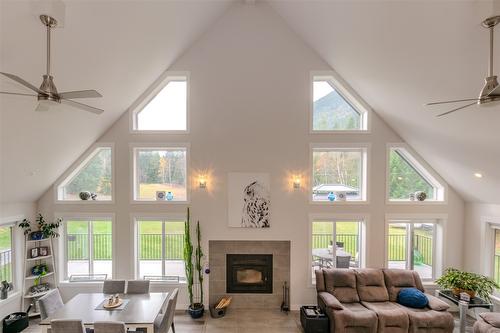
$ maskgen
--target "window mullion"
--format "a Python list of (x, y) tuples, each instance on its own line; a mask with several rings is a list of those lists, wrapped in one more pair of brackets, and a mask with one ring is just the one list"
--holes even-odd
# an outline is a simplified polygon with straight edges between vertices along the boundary
[(88, 221), (88, 241), (89, 247), (88, 251), (89, 259), (88, 258), (89, 266), (89, 274), (93, 274), (94, 271), (93, 266), (93, 257), (94, 253), (93, 248), (93, 221)]
[(333, 242), (332, 247), (333, 261), (332, 266), (336, 268), (337, 268), (337, 250), (336, 241), (336, 237), (337, 231), (336, 233), (337, 222), (335, 221), (333, 221), (333, 229), (332, 227), (333, 235)]
[(409, 255), (407, 262), (407, 269), (409, 269), (413, 270), (414, 268), (414, 258), (413, 253), (414, 243), (413, 238), (414, 240), (413, 234), (414, 230), (413, 225), (413, 223), (408, 223), (407, 226), (408, 233), (407, 234), (407, 241), (409, 245), (408, 248), (408, 257)]
[(168, 222), (164, 220), (162, 222), (162, 256), (161, 254), (162, 262), (162, 275), (164, 276), (166, 275), (165, 260), (166, 256), (165, 243), (166, 239), (165, 230), (165, 224)]

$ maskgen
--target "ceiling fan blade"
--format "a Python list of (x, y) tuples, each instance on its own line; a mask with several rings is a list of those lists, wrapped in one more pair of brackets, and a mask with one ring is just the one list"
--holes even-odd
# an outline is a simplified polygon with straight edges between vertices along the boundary
[(440, 114), (435, 117), (441, 117), (443, 116), (459, 110), (466, 108), (475, 104), (477, 103), (475, 102), (473, 103), (472, 103), (456, 108), (441, 114)]
[(104, 110), (97, 108), (84, 104), (70, 100), (65, 99), (61, 99), (61, 103), (63, 103), (83, 110), (97, 114), (100, 114), (104, 112)]
[(48, 105), (44, 103), (39, 103), (35, 109), (35, 111), (40, 112), (50, 111), (49, 110), (49, 105)]
[(58, 94), (60, 98), (65, 99), (87, 98), (94, 98), (103, 97), (100, 93), (95, 90), (82, 90), (80, 91), (73, 91), (63, 92)]
[(425, 105), (428, 106), (443, 104), (453, 103), (469, 101), (477, 101), (481, 99), (477, 98), (472, 98), (470, 99), (452, 100), (446, 101), (442, 101), (426, 103)]
[(38, 88), (21, 78), (15, 75), (9, 73), (1, 72), (0, 73), (1, 74), (13, 80), (30, 89), (38, 93), (45, 94), (47, 94)]
[(0, 94), (2, 94), (14, 95), (29, 96), (35, 97), (38, 95), (30, 94), (18, 93), (8, 92), (4, 92), (0, 91)]

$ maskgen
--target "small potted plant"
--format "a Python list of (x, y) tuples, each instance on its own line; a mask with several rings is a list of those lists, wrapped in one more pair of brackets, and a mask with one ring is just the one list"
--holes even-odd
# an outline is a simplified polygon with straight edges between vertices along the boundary
[(56, 219), (53, 223), (48, 223), (40, 213), (39, 213), (36, 220), (38, 229), (37, 231), (32, 232), (31, 221), (24, 219), (18, 226), (23, 229), (24, 235), (29, 235), (31, 240), (37, 240), (49, 238), (54, 238), (59, 237), (59, 233), (57, 231), (62, 221), (60, 218)]
[(499, 288), (498, 284), (490, 278), (479, 274), (463, 271), (453, 268), (448, 268), (442, 276), (435, 281), (441, 287), (445, 289), (451, 289), (454, 294), (458, 296), (462, 292), (468, 293), (470, 297), (473, 298), (477, 295), (482, 298), (488, 301), (490, 300), (490, 296), (494, 290)]

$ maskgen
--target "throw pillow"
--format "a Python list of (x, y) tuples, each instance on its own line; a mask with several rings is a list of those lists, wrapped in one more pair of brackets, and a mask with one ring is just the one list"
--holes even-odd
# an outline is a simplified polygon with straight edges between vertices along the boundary
[(425, 308), (428, 304), (428, 299), (424, 293), (419, 290), (415, 288), (403, 288), (398, 292), (397, 302), (402, 305), (413, 308)]

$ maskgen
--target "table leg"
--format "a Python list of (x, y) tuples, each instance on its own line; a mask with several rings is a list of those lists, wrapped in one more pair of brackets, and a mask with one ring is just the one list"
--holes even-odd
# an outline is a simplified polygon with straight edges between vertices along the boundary
[(145, 326), (146, 329), (146, 333), (154, 333), (154, 325), (149, 325)]
[(460, 333), (465, 333), (466, 329), (466, 323), (467, 317), (466, 319), (468, 307), (468, 303), (463, 301), (459, 301), (459, 305), (458, 303), (459, 308), (459, 312), (460, 320), (459, 318), (460, 329)]
[(49, 325), (40, 325), (41, 329), (41, 332), (43, 333), (47, 333), (48, 331)]

